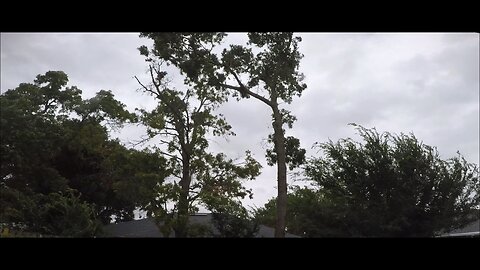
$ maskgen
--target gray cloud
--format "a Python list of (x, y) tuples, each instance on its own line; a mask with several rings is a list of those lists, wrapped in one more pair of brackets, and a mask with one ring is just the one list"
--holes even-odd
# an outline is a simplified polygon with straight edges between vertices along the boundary
[[(479, 163), (479, 34), (324, 34), (302, 33), (301, 51), (305, 56), (301, 63), (301, 69), (305, 74), (308, 87), (300, 98), (295, 98), (291, 105), (284, 104), (298, 119), (293, 129), (287, 131), (288, 135), (298, 136), (309, 155), (316, 155), (316, 150), (310, 148), (314, 142), (355, 136), (355, 130), (346, 124), (353, 122), (369, 127), (376, 127), (378, 131), (413, 133), (427, 144), (436, 146), (444, 158), (452, 157), (458, 149), (471, 162)], [(83, 89), (85, 97), (93, 96), (99, 89), (111, 89), (119, 99), (131, 109), (136, 107), (151, 108), (155, 107), (155, 99), (136, 90), (139, 86), (132, 76), (139, 76), (143, 82), (148, 82), (146, 63), (136, 50), (140, 45), (152, 43), (148, 40), (138, 38), (138, 34), (7, 34), (1, 33), (1, 86), (2, 92), (15, 87), (22, 82), (30, 82), (38, 74), (51, 70), (63, 70), (69, 75), (71, 84)], [(254, 99), (236, 101), (232, 99), (218, 110), (226, 116), (237, 136), (226, 139), (219, 137), (210, 137), (211, 151), (225, 153), (233, 158), (240, 158), (248, 148), (265, 168), (258, 180), (250, 181), (246, 185), (254, 190), (254, 200), (244, 200), (247, 204), (260, 206), (276, 194), (276, 168), (267, 166), (264, 157), (266, 147), (265, 140), (272, 131), (270, 124), (270, 111), (260, 102)], [(137, 139), (144, 134), (144, 130), (133, 125), (114, 135), (125, 141)], [(240, 33), (228, 36), (224, 46), (231, 42), (246, 42), (246, 37)], [(181, 75), (173, 73), (174, 81), (178, 88), (183, 88)]]

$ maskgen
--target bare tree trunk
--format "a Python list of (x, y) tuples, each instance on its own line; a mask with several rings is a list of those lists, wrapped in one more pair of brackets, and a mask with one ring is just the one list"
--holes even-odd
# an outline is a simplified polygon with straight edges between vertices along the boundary
[(287, 169), (286, 164), (286, 158), (285, 141), (284, 132), (282, 128), (282, 117), (279, 111), (278, 106), (276, 100), (272, 100), (272, 107), (274, 119), (273, 125), (274, 131), (274, 137), (275, 149), (277, 156), (277, 179), (278, 183), (277, 186), (278, 190), (277, 203), (277, 210), (275, 232), (275, 237), (285, 238), (286, 221), (287, 201), (287, 177), (286, 173)]

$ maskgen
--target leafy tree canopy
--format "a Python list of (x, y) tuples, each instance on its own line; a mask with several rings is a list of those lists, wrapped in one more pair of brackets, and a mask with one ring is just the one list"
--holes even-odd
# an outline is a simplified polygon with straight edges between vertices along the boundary
[(251, 191), (244, 188), (241, 179), (252, 179), (259, 175), (260, 166), (248, 152), (244, 163), (237, 164), (223, 154), (213, 154), (208, 151), (209, 143), (207, 139), (207, 135), (221, 136), (234, 135), (222, 114), (215, 114), (215, 110), (225, 99), (225, 95), (219, 92), (211, 91), (210, 87), (190, 88), (179, 90), (171, 88), (168, 83), (167, 73), (161, 70), (163, 61), (156, 58), (148, 58), (151, 83), (146, 84), (137, 79), (145, 92), (151, 94), (159, 103), (153, 111), (140, 110), (140, 119), (147, 128), (147, 139), (158, 138), (159, 144), (157, 148), (165, 156), (170, 157), (168, 165), (173, 179), (160, 186), (158, 190), (158, 196), (155, 201), (149, 205), (148, 214), (161, 218), (162, 228), (167, 236), (173, 228), (177, 237), (188, 237), (188, 218), (190, 213), (197, 211), (197, 206), (202, 204), (212, 211), (233, 200), (251, 195)]
[[(354, 125), (362, 138), (363, 142), (357, 142), (349, 138), (337, 141), (317, 144), (318, 149), (322, 151), (323, 156), (310, 159), (304, 168), (306, 177), (313, 186), (309, 188), (296, 188), (289, 195), (288, 227), (291, 232), (313, 237), (330, 236), (407, 237), (428, 237), (440, 232), (459, 227), (478, 217), (480, 198), (479, 190), (478, 166), (467, 162), (461, 155), (445, 160), (441, 159), (436, 148), (427, 145), (420, 141), (412, 134), (393, 135), (389, 133), (380, 134), (374, 129), (367, 129), (361, 126)], [(266, 222), (271, 221), (273, 199), (257, 212)]]
[[(146, 150), (140, 151), (126, 148), (117, 141), (109, 139), (108, 126), (120, 127), (124, 122), (136, 122), (136, 116), (125, 109), (125, 105), (115, 99), (111, 91), (99, 91), (94, 98), (85, 100), (81, 98), (82, 91), (74, 86), (67, 87), (68, 77), (63, 71), (50, 71), (42, 75), (38, 75), (34, 83), (24, 83), (0, 96), (1, 173), (0, 178), (0, 188), (3, 195), (0, 199), (2, 204), (1, 221), (12, 224), (23, 224), (30, 230), (45, 233), (69, 234), (73, 236), (89, 234), (73, 224), (83, 224), (88, 219), (98, 219), (105, 223), (109, 223), (113, 214), (119, 220), (132, 219), (134, 209), (149, 199), (145, 190), (163, 181), (166, 173), (164, 166), (166, 162), (158, 153)], [(76, 211), (86, 220), (66, 220), (59, 225), (51, 223), (53, 219), (41, 218), (44, 212), (49, 213), (52, 206), (55, 210), (55, 218), (65, 213), (65, 219), (74, 218)], [(85, 225), (90, 233), (95, 231), (91, 225)], [(93, 214), (88, 211), (93, 208)]]

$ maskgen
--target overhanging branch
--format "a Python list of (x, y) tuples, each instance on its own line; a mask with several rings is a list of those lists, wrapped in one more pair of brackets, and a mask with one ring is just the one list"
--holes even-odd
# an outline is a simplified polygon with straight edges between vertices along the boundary
[(269, 106), (272, 107), (272, 103), (267, 99), (264, 97), (249, 90), (245, 87), (241, 88), (243, 87), (234, 86), (225, 84), (220, 84), (220, 86), (230, 89), (236, 90), (237, 91), (241, 93), (246, 93), (263, 102)]

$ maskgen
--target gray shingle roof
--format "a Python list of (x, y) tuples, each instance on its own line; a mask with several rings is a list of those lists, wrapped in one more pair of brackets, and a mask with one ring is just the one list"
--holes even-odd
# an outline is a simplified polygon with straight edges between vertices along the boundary
[(442, 237), (451, 237), (470, 236), (480, 236), (480, 219), (475, 221), (474, 221), (463, 227), (455, 230), (453, 230), (447, 233), (442, 235)]
[(118, 223), (116, 224), (110, 224), (103, 227), (104, 232), (105, 236), (112, 237), (163, 237), (163, 236), (158, 227), (155, 223), (153, 219), (147, 218), (149, 219), (144, 219)]
[[(145, 218), (147, 219), (136, 220), (114, 224), (110, 224), (103, 227), (104, 232), (106, 237), (124, 237), (128, 238), (139, 237), (149, 237), (153, 238), (158, 237), (164, 237), (153, 218)], [(217, 229), (213, 226), (211, 214), (198, 214), (190, 216), (189, 221), (191, 224), (204, 225), (208, 227), (212, 230), (214, 235), (218, 235), (219, 233)], [(274, 237), (274, 228), (268, 227), (261, 224), (257, 233), (256, 238), (267, 238)], [(299, 236), (287, 233), (286, 232), (286, 237), (291, 238), (300, 238)], [(174, 232), (169, 236), (174, 238)]]
[[(272, 238), (274, 237), (275, 229), (264, 225), (260, 225), (256, 236), (254, 237), (259, 238)], [(302, 237), (293, 234), (287, 233), (285, 235), (286, 238), (300, 238)]]

